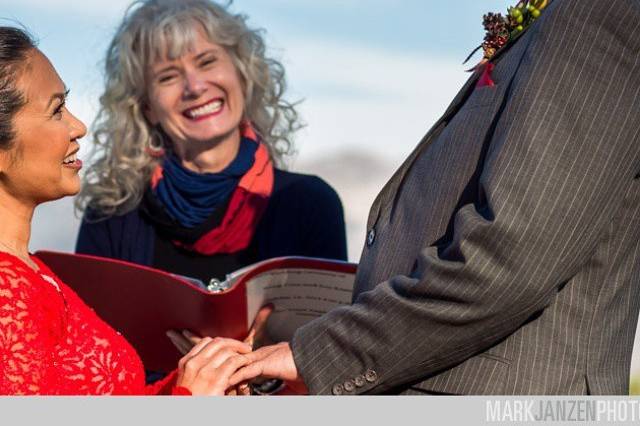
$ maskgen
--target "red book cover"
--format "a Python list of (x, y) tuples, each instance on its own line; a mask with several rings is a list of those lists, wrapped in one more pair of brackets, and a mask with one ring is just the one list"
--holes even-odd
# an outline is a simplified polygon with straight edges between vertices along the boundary
[[(274, 303), (275, 309), (269, 320), (268, 327), (278, 329), (274, 334), (286, 337), (292, 333), (291, 326), (298, 327), (336, 306), (350, 302), (350, 294), (357, 265), (343, 262), (320, 259), (291, 257), (268, 260), (245, 268), (228, 276), (227, 281), (218, 284), (215, 292), (202, 288), (189, 278), (179, 277), (163, 271), (118, 260), (93, 256), (42, 251), (35, 253), (57, 276), (77, 293), (97, 314), (117, 331), (121, 332), (138, 352), (147, 370), (158, 371), (169, 371), (175, 368), (181, 355), (166, 336), (166, 330), (190, 330), (201, 336), (220, 336), (241, 339), (245, 337), (258, 309), (268, 303)], [(332, 278), (340, 285), (328, 284)], [(317, 295), (313, 291), (328, 292)]]

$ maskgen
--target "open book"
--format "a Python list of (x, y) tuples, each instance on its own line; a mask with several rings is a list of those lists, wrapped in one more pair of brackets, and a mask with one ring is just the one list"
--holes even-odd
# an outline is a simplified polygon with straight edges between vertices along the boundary
[(220, 336), (241, 339), (245, 337), (259, 309), (266, 304), (274, 304), (274, 310), (267, 324), (267, 333), (272, 341), (288, 341), (297, 328), (338, 306), (350, 304), (357, 264), (315, 258), (293, 257), (277, 258), (254, 264), (228, 275), (225, 281), (212, 280), (206, 283), (196, 279), (174, 275), (155, 269), (117, 260), (84, 255), (40, 251), (34, 254), (51, 268), (54, 273), (77, 293), (100, 317), (125, 336), (138, 352), (147, 370), (169, 371), (175, 368), (181, 355), (165, 335), (166, 331), (187, 329), (203, 336)]

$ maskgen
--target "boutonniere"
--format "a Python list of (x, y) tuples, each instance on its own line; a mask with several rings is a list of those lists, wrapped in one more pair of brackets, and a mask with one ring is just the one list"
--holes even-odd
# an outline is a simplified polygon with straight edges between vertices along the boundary
[(486, 33), (483, 43), (479, 46), (468, 56), (464, 62), (465, 64), (473, 57), (475, 53), (481, 49), (483, 50), (483, 57), (479, 64), (469, 71), (474, 71), (479, 69), (489, 62), (503, 48), (514, 41), (541, 15), (542, 11), (548, 4), (549, 0), (522, 0), (514, 7), (508, 7), (507, 16), (504, 16), (500, 13), (489, 13), (483, 16), (483, 23)]

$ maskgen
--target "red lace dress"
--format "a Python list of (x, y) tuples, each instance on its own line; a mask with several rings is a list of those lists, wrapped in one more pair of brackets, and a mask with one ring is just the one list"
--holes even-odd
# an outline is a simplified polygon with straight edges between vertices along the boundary
[(134, 349), (123, 337), (104, 322), (67, 286), (63, 283), (43, 264), (37, 259), (32, 259), (41, 268), (37, 273), (19, 259), (0, 251), (0, 394), (11, 395), (39, 394), (50, 395), (106, 395), (185, 394), (184, 388), (174, 388), (175, 372), (162, 381), (152, 386), (145, 386), (145, 376), (142, 362)]

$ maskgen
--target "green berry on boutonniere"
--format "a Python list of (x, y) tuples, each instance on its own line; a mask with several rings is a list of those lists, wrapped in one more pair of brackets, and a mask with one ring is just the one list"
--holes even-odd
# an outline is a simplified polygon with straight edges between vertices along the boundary
[(520, 0), (516, 6), (508, 8), (507, 16), (497, 13), (489, 13), (483, 16), (483, 25), (486, 33), (483, 43), (470, 54), (464, 62), (467, 63), (479, 49), (483, 49), (483, 57), (480, 63), (473, 70), (491, 60), (496, 54), (500, 50), (514, 40), (540, 16), (542, 11), (548, 4), (548, 0)]

